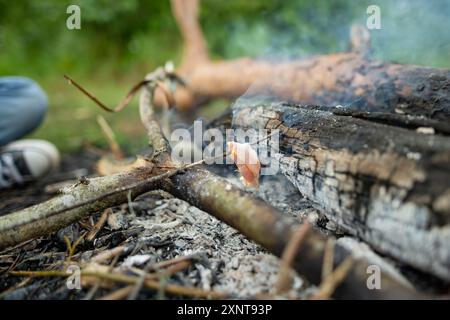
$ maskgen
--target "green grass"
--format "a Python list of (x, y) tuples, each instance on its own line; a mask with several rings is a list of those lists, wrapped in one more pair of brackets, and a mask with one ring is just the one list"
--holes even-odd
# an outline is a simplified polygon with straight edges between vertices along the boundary
[[(145, 130), (140, 121), (138, 106), (139, 95), (136, 95), (131, 104), (119, 113), (109, 113), (100, 108), (92, 101), (71, 85), (62, 77), (45, 78), (38, 80), (40, 84), (49, 96), (49, 109), (45, 121), (30, 137), (48, 140), (55, 144), (61, 152), (66, 153), (80, 151), (85, 145), (91, 145), (102, 148), (108, 148), (107, 141), (97, 121), (97, 116), (102, 115), (111, 126), (116, 135), (117, 141), (124, 150), (130, 153), (135, 153), (147, 147), (147, 136)], [(133, 85), (144, 77), (136, 72), (136, 75), (128, 75), (119, 79), (104, 76), (88, 79), (79, 79), (75, 76), (72, 77), (85, 88), (92, 93), (109, 107), (115, 107), (125, 96)], [(230, 103), (223, 99), (219, 99), (200, 109), (197, 115), (210, 119), (224, 111)]]
[[(129, 106), (119, 113), (109, 113), (102, 110), (63, 78), (52, 77), (38, 80), (49, 96), (49, 109), (45, 121), (30, 137), (52, 141), (62, 152), (72, 152), (80, 150), (86, 142), (99, 147), (107, 147), (107, 142), (96, 120), (98, 115), (103, 115), (116, 133), (117, 140), (124, 149), (132, 152), (146, 147), (146, 134), (140, 122), (137, 104), (137, 96)], [(101, 100), (109, 106), (113, 107), (124, 97), (131, 86), (140, 80), (140, 76), (129, 76), (119, 80), (107, 78), (90, 79), (78, 81)]]

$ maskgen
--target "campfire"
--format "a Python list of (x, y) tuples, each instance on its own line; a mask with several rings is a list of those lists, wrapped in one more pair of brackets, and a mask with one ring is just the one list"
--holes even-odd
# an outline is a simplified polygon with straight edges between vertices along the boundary
[[(147, 153), (127, 160), (115, 139), (114, 132), (102, 117), (99, 122), (111, 147), (111, 154), (95, 159), (98, 171), (80, 180), (47, 184), (47, 192), (55, 197), (29, 207), (0, 216), (0, 263), (9, 262), (1, 278), (8, 280), (19, 278), (22, 282), (2, 293), (2, 297), (22, 297), (18, 289), (34, 279), (58, 279), (82, 290), (84, 297), (94, 297), (99, 291), (104, 299), (136, 298), (145, 290), (166, 296), (212, 299), (235, 298), (279, 298), (302, 299), (352, 298), (359, 299), (424, 298), (437, 297), (448, 289), (450, 278), (450, 235), (448, 231), (450, 207), (450, 71), (376, 60), (371, 56), (370, 37), (366, 29), (356, 26), (351, 30), (351, 51), (297, 60), (274, 62), (245, 58), (212, 62), (198, 19), (198, 1), (172, 0), (172, 10), (184, 40), (184, 52), (181, 64), (176, 70), (170, 62), (145, 76), (115, 108), (111, 108), (81, 83), (66, 75), (68, 82), (107, 112), (118, 113), (139, 93), (139, 116), (148, 136)], [(197, 142), (181, 146), (182, 134), (174, 140), (166, 134), (174, 128), (169, 118), (174, 113), (189, 113), (201, 104), (217, 98), (240, 99), (227, 112), (213, 120), (199, 123), (205, 130)], [(22, 250), (31, 262), (27, 269), (15, 268)], [(65, 248), (66, 254), (55, 253), (52, 240)], [(419, 283), (426, 282), (428, 290), (421, 290)], [(185, 306), (184, 313), (196, 311)], [(262, 95), (270, 95), (270, 99), (258, 99)], [(58, 293), (66, 298), (67, 290)]]

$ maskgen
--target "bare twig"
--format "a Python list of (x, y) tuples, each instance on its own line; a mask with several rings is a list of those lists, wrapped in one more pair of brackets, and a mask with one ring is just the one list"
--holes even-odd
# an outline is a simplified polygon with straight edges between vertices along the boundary
[(21, 288), (30, 283), (31, 279), (32, 278), (27, 278), (12, 286), (0, 293), (0, 299), (4, 299), (6, 296), (20, 288)]
[(86, 236), (86, 240), (91, 241), (95, 238), (97, 234), (101, 229), (105, 223), (110, 213), (111, 214), (112, 213), (112, 209), (110, 208), (108, 208), (104, 210), (101, 216), (97, 222)]
[(349, 256), (337, 267), (335, 271), (328, 275), (321, 284), (318, 290), (311, 298), (313, 300), (323, 299), (327, 299), (331, 297), (336, 288), (340, 285), (347, 275), (353, 266), (354, 262), (353, 257)]
[(126, 298), (134, 289), (134, 285), (129, 285), (122, 288), (107, 294), (102, 297), (101, 297), (96, 300), (121, 300)]
[[(158, 281), (147, 279), (144, 282), (144, 287), (155, 290), (163, 290), (167, 293), (172, 295), (190, 297), (212, 299), (223, 299), (228, 297), (228, 294), (216, 291), (208, 291), (193, 287), (182, 286), (173, 284), (167, 284), (163, 285)], [(86, 271), (82, 270), (80, 276), (93, 277), (103, 280), (108, 280), (114, 282), (122, 283), (131, 285), (135, 285), (138, 281), (138, 277), (129, 276), (117, 273), (111, 273), (92, 271)], [(13, 271), (8, 273), (15, 276), (30, 277), (67, 277), (71, 274), (64, 271), (56, 270), (50, 270), (48, 271)]]
[(104, 134), (107, 139), (109, 146), (113, 156), (117, 160), (123, 159), (124, 156), (122, 151), (116, 140), (115, 134), (114, 132), (104, 117), (98, 114), (97, 118), (97, 122), (101, 128)]
[(324, 281), (333, 270), (334, 252), (334, 240), (330, 238), (326, 241), (326, 246), (324, 252), (324, 258), (322, 266), (322, 281)]
[[(84, 298), (84, 300), (90, 300), (94, 297), (101, 285), (102, 280), (101, 282), (101, 280), (94, 284), (94, 285)], [(111, 272), (117, 263), (120, 256), (120, 254), (116, 254), (118, 255), (115, 255), (111, 263), (108, 268), (108, 272)]]
[(176, 263), (171, 265), (165, 269), (156, 273), (152, 273), (148, 274), (148, 272), (152, 266), (148, 265), (144, 270), (139, 270), (140, 275), (139, 276), (139, 280), (134, 287), (133, 291), (129, 295), (127, 298), (129, 300), (135, 300), (137, 297), (140, 291), (144, 285), (146, 279), (153, 279), (161, 281), (164, 279), (168, 278), (174, 274), (178, 272), (182, 271), (188, 268), (191, 264), (191, 260), (181, 260)]
[[(140, 276), (139, 280), (127, 297), (128, 300), (134, 300), (143, 286), (146, 278), (150, 278), (158, 280), (164, 277), (168, 277), (175, 273), (186, 269), (192, 264), (192, 260), (197, 258), (196, 253), (191, 255), (178, 257), (168, 260), (153, 264), (148, 264), (144, 270), (132, 270), (141, 275)], [(149, 270), (161, 270), (162, 268), (163, 270), (156, 273), (148, 274)]]
[(149, 86), (153, 92), (156, 88), (160, 88), (164, 94), (169, 107), (175, 103), (171, 93), (166, 89), (165, 81), (170, 81), (176, 84), (185, 85), (184, 80), (174, 73), (171, 67), (168, 66), (171, 64), (166, 64), (165, 68), (159, 68), (155, 71), (132, 87), (126, 96), (114, 109), (107, 106), (91, 93), (67, 75), (63, 76), (69, 83), (73, 85), (101, 108), (107, 112), (114, 113), (122, 111), (131, 101), (140, 89), (145, 86)]
[(303, 241), (307, 234), (310, 229), (310, 223), (303, 223), (298, 229), (294, 234), (294, 235), (288, 243), (282, 255), (280, 265), (278, 280), (276, 284), (276, 292), (281, 293), (288, 291), (290, 288), (291, 279), (290, 272), (292, 264), (296, 256)]
[(150, 265), (150, 270), (157, 270), (165, 268), (175, 264), (177, 264), (184, 261), (192, 261), (198, 259), (198, 255), (194, 253), (189, 255), (176, 257), (168, 260), (163, 261)]
[(86, 233), (85, 232), (72, 243), (71, 242), (67, 236), (64, 236), (64, 240), (66, 244), (67, 248), (67, 263), (70, 263), (77, 247), (85, 237)]
[(131, 101), (138, 91), (142, 87), (150, 82), (150, 80), (143, 80), (139, 82), (134, 86), (132, 88), (128, 93), (124, 99), (114, 108), (109, 108), (93, 95), (72, 79), (69, 76), (65, 75), (63, 76), (68, 80), (69, 84), (73, 85), (79, 90), (93, 101), (100, 107), (104, 110), (112, 113), (119, 112), (125, 108)]
[(104, 251), (93, 257), (92, 257), (90, 261), (96, 263), (104, 263), (104, 262), (114, 258), (115, 257), (122, 254), (127, 248), (126, 246), (122, 245), (117, 247)]

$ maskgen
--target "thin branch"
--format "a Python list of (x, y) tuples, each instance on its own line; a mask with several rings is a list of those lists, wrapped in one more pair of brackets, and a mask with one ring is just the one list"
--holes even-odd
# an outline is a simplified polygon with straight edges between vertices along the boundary
[(302, 243), (309, 231), (311, 227), (309, 223), (305, 223), (300, 226), (291, 239), (288, 243), (282, 255), (280, 265), (278, 280), (276, 284), (276, 290), (278, 293), (282, 293), (290, 289), (290, 280), (291, 278), (290, 273), (292, 264), (297, 254)]
[(88, 241), (92, 241), (96, 236), (97, 234), (101, 229), (105, 223), (108, 217), (112, 212), (112, 208), (108, 208), (104, 210), (100, 218), (97, 222), (93, 227), (86, 237), (86, 238)]
[(350, 255), (337, 267), (335, 271), (328, 275), (321, 284), (318, 290), (311, 298), (312, 300), (325, 299), (330, 298), (335, 290), (342, 282), (348, 274), (354, 265), (354, 260)]
[(108, 142), (112, 154), (116, 160), (124, 159), (124, 155), (118, 143), (117, 142), (116, 137), (114, 132), (104, 117), (98, 114), (97, 118), (97, 122), (101, 128)]
[[(162, 290), (170, 295), (209, 299), (224, 299), (230, 296), (226, 293), (217, 291), (208, 291), (193, 287), (182, 286), (174, 284), (162, 284), (161, 282), (150, 279), (146, 279), (143, 284), (146, 288), (158, 291)], [(132, 285), (138, 284), (139, 278), (137, 277), (129, 276), (117, 273), (110, 273), (95, 271), (88, 271), (82, 270), (80, 273), (81, 277), (93, 277), (104, 280)], [(67, 277), (72, 274), (59, 270), (51, 270), (47, 271), (13, 271), (8, 273), (15, 276), (28, 277)]]
[(91, 93), (85, 89), (83, 87), (68, 76), (64, 74), (64, 78), (68, 79), (69, 84), (73, 85), (85, 95), (95, 102), (99, 107), (108, 112), (114, 113), (122, 110), (129, 104), (140, 88), (147, 84), (153, 80), (142, 80), (132, 87), (126, 96), (115, 108), (111, 108), (107, 106), (98, 99)]
[(134, 285), (128, 285), (130, 286), (126, 286), (115, 291), (107, 294), (97, 299), (98, 300), (121, 300), (126, 298), (133, 290), (134, 289)]
[(329, 274), (331, 274), (333, 270), (334, 252), (334, 240), (330, 238), (326, 241), (326, 246), (324, 252), (324, 258), (322, 266), (322, 281), (323, 281), (327, 278)]

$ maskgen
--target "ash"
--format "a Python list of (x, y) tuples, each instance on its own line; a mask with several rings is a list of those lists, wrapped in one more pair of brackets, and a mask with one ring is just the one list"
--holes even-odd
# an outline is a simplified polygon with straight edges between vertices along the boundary
[[(143, 195), (117, 213), (113, 219), (122, 223), (116, 228), (141, 228), (142, 230), (136, 240), (136, 248), (130, 257), (143, 255), (148, 259), (144, 261), (136, 260), (138, 268), (147, 263), (154, 263), (182, 256), (195, 255), (196, 261), (191, 268), (175, 277), (181, 284), (200, 287), (206, 290), (216, 290), (226, 292), (237, 298), (244, 298), (276, 295), (275, 289), (279, 268), (279, 259), (226, 224), (182, 200), (173, 197), (169, 194), (158, 191)], [(280, 209), (286, 214), (300, 217), (315, 211), (283, 177), (266, 177), (262, 182), (259, 190), (254, 192), (259, 196)], [(293, 280), (292, 291), (285, 293), (286, 297), (302, 297), (307, 286), (300, 276), (293, 274)], [(229, 178), (230, 182), (242, 188), (240, 180), (232, 174)]]

